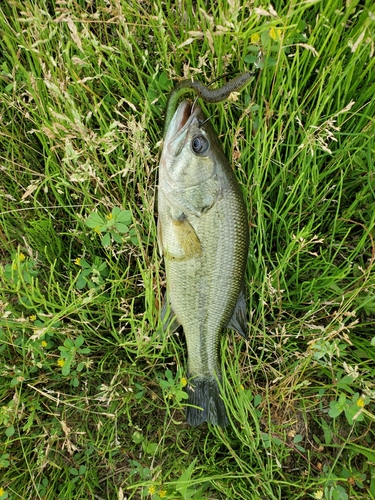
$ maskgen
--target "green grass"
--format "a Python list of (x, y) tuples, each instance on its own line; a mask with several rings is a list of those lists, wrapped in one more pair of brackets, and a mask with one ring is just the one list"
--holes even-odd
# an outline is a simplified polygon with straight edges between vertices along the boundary
[[(375, 499), (375, 333), (375, 166), (375, 12), (372, 1), (293, 1), (267, 4), (230, 1), (163, 2), (8, 0), (1, 3), (0, 28), (0, 499), (247, 499)], [(248, 69), (261, 49), (265, 67), (236, 100), (217, 105), (205, 105), (243, 189), (251, 223), (251, 242), (247, 273), (249, 341), (229, 332), (222, 339), (223, 386), (231, 425), (225, 430), (213, 427), (190, 428), (185, 424), (182, 390), (187, 351), (182, 333), (164, 336), (158, 317), (165, 286), (164, 268), (156, 246), (155, 202), (158, 157), (167, 98), (177, 78), (192, 76), (205, 83), (224, 73)], [(95, 211), (102, 217), (95, 229)]]

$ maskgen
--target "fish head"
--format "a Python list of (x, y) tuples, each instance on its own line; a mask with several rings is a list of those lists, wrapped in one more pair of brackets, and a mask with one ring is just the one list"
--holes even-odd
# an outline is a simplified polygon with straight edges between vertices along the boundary
[(180, 103), (171, 121), (166, 134), (160, 164), (160, 184), (168, 184), (169, 189), (175, 189), (182, 190), (192, 188), (207, 181), (216, 175), (218, 166), (217, 157), (218, 140), (210, 124), (206, 122), (205, 115), (199, 106), (193, 106), (190, 101), (186, 100)]

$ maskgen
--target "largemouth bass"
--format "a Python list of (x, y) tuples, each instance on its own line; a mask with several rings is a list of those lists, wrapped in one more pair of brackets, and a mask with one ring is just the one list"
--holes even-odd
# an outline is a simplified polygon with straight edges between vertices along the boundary
[(225, 427), (228, 422), (225, 406), (220, 394), (221, 373), (219, 355), (220, 336), (224, 328), (231, 328), (246, 337), (246, 306), (243, 287), (248, 248), (248, 218), (242, 194), (230, 165), (223, 152), (214, 130), (199, 107), (193, 107), (189, 101), (182, 101), (170, 120), (165, 135), (159, 170), (158, 203), (158, 242), (165, 261), (167, 281), (167, 293), (162, 313), (163, 321), (173, 329), (182, 324), (186, 339), (188, 352), (188, 403), (186, 415), (188, 424), (195, 426), (205, 422)]

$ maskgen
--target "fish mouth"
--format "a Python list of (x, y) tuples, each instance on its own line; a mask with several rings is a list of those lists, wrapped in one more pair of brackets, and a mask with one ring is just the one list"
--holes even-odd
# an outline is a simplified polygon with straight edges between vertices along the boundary
[(178, 131), (182, 129), (186, 124), (191, 115), (192, 109), (192, 104), (188, 101), (183, 101), (176, 112), (176, 115), (178, 110), (178, 116), (176, 116), (177, 120), (179, 119), (179, 123), (178, 124), (178, 120), (176, 124), (178, 128)]
[(169, 153), (177, 157), (181, 152), (187, 139), (189, 129), (194, 122), (198, 121), (198, 117), (201, 113), (201, 108), (193, 105), (190, 101), (182, 101), (179, 105), (171, 121), (166, 135), (165, 142)]
[(200, 107), (186, 100), (181, 102), (176, 111), (174, 115), (176, 120), (175, 126), (178, 132), (187, 127), (194, 121), (199, 121), (199, 116), (203, 113)]

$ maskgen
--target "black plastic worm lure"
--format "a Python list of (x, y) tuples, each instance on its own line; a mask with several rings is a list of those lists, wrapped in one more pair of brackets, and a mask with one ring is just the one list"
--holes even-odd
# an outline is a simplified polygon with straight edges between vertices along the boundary
[(231, 80), (218, 89), (210, 89), (201, 82), (190, 79), (186, 79), (178, 82), (174, 89), (171, 93), (167, 105), (165, 123), (164, 132), (164, 136), (176, 110), (179, 99), (184, 94), (192, 90), (195, 92), (198, 97), (209, 103), (217, 103), (223, 101), (228, 98), (231, 93), (239, 91), (249, 83), (253, 79), (255, 72), (244, 72)]

